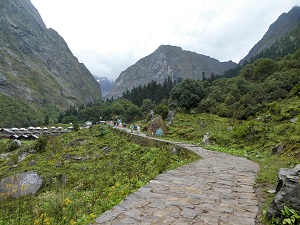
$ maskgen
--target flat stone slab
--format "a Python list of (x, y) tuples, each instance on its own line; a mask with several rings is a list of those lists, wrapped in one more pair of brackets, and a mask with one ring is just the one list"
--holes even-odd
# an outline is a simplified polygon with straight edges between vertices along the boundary
[(18, 197), (30, 194), (35, 194), (40, 188), (42, 186), (43, 180), (36, 172), (28, 172), (26, 173), (22, 173), (14, 175), (4, 178), (0, 181), (0, 200), (5, 198), (12, 197)]
[[(255, 225), (255, 219), (258, 213), (259, 205), (253, 186), (259, 168), (258, 164), (244, 158), (233, 156), (223, 153), (206, 150), (201, 147), (187, 144), (176, 143), (178, 146), (192, 150), (204, 158), (198, 161), (167, 172), (158, 176), (153, 180), (133, 194), (129, 195), (120, 205), (109, 210), (98, 217), (93, 225), (100, 224), (112, 225), (121, 224), (215, 224), (232, 224)], [(140, 201), (144, 202), (138, 206), (132, 203)]]

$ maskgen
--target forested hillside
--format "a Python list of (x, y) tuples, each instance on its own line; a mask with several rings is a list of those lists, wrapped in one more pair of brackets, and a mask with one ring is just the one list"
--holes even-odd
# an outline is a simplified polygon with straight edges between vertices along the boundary
[[(300, 66), (299, 61), (300, 51), (297, 51), (295, 54), (287, 56), (278, 61), (271, 60), (266, 58), (257, 60), (252, 63), (245, 66), (241, 71), (240, 75), (234, 78), (223, 78), (217, 79), (211, 83), (207, 81), (203, 82), (197, 81), (192, 82), (185, 80), (179, 84), (172, 90), (171, 101), (174, 107), (183, 107), (187, 110), (194, 109), (198, 112), (208, 112), (225, 117), (233, 117), (239, 119), (246, 119), (250, 116), (254, 116), (259, 111), (266, 109), (268, 103), (282, 99), (299, 96)], [(201, 95), (194, 95), (193, 92), (196, 88)]]
[[(296, 53), (287, 55), (279, 60), (274, 60), (267, 58), (258, 59), (242, 68), (239, 76), (232, 78), (217, 78), (201, 81), (188, 78), (174, 85), (171, 81), (166, 80), (163, 85), (158, 85), (154, 82), (144, 86), (123, 94), (123, 98), (128, 98), (109, 102), (100, 102), (82, 107), (74, 112), (72, 119), (81, 121), (88, 120), (96, 122), (101, 117), (104, 119), (120, 118), (127, 122), (131, 122), (133, 118), (138, 119), (153, 109), (156, 114), (165, 115), (169, 109), (176, 109), (183, 112), (211, 113), (220, 116), (245, 120), (258, 113), (268, 110), (273, 103), (280, 100), (299, 96), (300, 88), (300, 49)], [(70, 117), (71, 113), (61, 114), (61, 119), (65, 116)], [(153, 98), (160, 95), (163, 98)]]

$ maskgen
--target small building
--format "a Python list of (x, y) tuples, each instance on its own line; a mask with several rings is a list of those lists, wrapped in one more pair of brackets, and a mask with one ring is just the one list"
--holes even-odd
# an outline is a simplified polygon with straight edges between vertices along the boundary
[(1, 128), (0, 131), (0, 139), (3, 138), (8, 138), (15, 133), (9, 129), (7, 129)]
[(16, 134), (14, 134), (10, 136), (9, 135), (9, 139), (18, 139), (19, 136)]
[(11, 131), (15, 132), (13, 133), (15, 134), (19, 134), (20, 133), (18, 128), (14, 127), (10, 129), (12, 130)]
[(49, 129), (46, 127), (45, 126), (42, 130), (42, 133), (45, 134), (49, 134)]
[(28, 130), (31, 134), (34, 133), (35, 129), (35, 128), (31, 126), (27, 128), (29, 129)]
[(57, 133), (59, 134), (64, 133), (64, 129), (60, 126), (61, 127), (57, 127)]
[(65, 129), (62, 129), (58, 131), (60, 132), (58, 133), (63, 134), (67, 132)]
[(36, 127), (33, 133), (34, 134), (41, 134), (42, 132), (42, 128), (40, 127)]
[(32, 134), (31, 131), (30, 131), (27, 129), (26, 128), (23, 132), (23, 134), (28, 136), (28, 135)]
[(27, 140), (28, 138), (28, 136), (23, 134), (19, 136), (18, 135), (17, 140)]
[(27, 140), (35, 140), (39, 137), (37, 135), (28, 135)]
[(67, 132), (69, 132), (73, 131), (73, 127), (72, 126), (68, 126), (70, 127), (67, 127)]

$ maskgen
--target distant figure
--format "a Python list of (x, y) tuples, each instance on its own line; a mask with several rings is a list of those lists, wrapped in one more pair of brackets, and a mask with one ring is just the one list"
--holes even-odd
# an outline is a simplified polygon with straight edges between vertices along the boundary
[(140, 132), (140, 130), (141, 128), (139, 124), (137, 126), (137, 134), (141, 133)]
[(153, 132), (151, 127), (149, 125), (148, 130), (148, 135), (150, 136), (154, 136)]
[(122, 120), (121, 119), (117, 119), (117, 126), (122, 127)]
[(151, 119), (155, 118), (154, 117), (154, 111), (152, 110), (150, 110)]
[(163, 133), (163, 131), (161, 127), (160, 127), (156, 129), (156, 136), (158, 137), (162, 137)]
[(130, 126), (130, 129), (131, 133), (134, 131), (134, 127), (132, 123)]

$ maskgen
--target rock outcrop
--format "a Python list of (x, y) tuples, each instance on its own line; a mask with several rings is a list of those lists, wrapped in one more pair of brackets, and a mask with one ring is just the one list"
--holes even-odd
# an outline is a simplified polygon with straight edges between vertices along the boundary
[(8, 1), (1, 1), (0, 6), (0, 88), (0, 94), (13, 98), (17, 98), (29, 103), (38, 105), (49, 103), (65, 109), (72, 105), (77, 105), (96, 100), (101, 99), (101, 90), (99, 85), (87, 68), (75, 58), (63, 38), (53, 29), (47, 29), (41, 17), (29, 0), (12, 0)]
[(160, 136), (167, 133), (168, 129), (166, 125), (165, 125), (163, 120), (162, 117), (157, 117), (153, 119), (149, 125), (147, 129), (149, 137), (150, 136)]
[(114, 97), (122, 96), (122, 93), (140, 85), (144, 85), (154, 81), (158, 83), (163, 83), (163, 81), (169, 77), (174, 81), (180, 78), (187, 78), (198, 79), (209, 78), (213, 75), (222, 75), (227, 70), (235, 67), (237, 64), (231, 61), (227, 62), (221, 62), (208, 56), (203, 55), (188, 51), (183, 50), (179, 47), (167, 45), (162, 45), (151, 54), (139, 60), (139, 61), (122, 72), (116, 80), (115, 85), (110, 95)]
[(34, 194), (39, 190), (43, 183), (43, 179), (35, 172), (29, 172), (27, 173), (22, 173), (14, 175), (4, 178), (0, 181), (0, 200), (3, 199), (11, 197), (18, 197), (30, 194)]
[(281, 215), (280, 212), (284, 207), (285, 206), (295, 210), (300, 211), (300, 164), (299, 164), (293, 168), (281, 168), (278, 173), (278, 181), (279, 179), (276, 189), (276, 195), (267, 213), (268, 218), (271, 219), (274, 215), (274, 217), (278, 217)]

